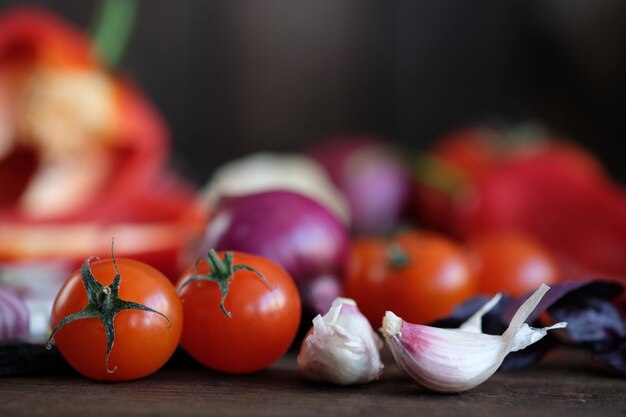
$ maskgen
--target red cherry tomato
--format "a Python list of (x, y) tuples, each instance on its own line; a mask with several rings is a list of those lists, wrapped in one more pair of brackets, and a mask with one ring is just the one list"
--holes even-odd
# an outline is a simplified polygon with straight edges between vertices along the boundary
[[(192, 266), (182, 275), (177, 284), (184, 309), (185, 322), (181, 342), (183, 347), (192, 357), (209, 368), (225, 372), (238, 373), (254, 372), (266, 368), (282, 356), (294, 340), (301, 319), (301, 301), (296, 287), (292, 279), (280, 266), (265, 258), (238, 252), (217, 252), (211, 251), (206, 259), (198, 263), (197, 271)], [(227, 289), (227, 296), (222, 300), (221, 289)], [(195, 280), (203, 276), (212, 276), (211, 280)]]
[(475, 283), (470, 258), (461, 247), (447, 237), (435, 233), (411, 231), (397, 236), (391, 240), (369, 237), (359, 238), (353, 242), (346, 271), (345, 282), (345, 294), (356, 301), (360, 309), (375, 327), (379, 327), (386, 310), (390, 310), (407, 321), (415, 323), (428, 323), (451, 312), (453, 307), (471, 297), (475, 292)]
[(501, 292), (514, 296), (520, 296), (535, 290), (543, 283), (550, 285), (559, 282), (561, 278), (561, 270), (549, 251), (533, 238), (524, 234), (511, 232), (493, 233), (477, 236), (472, 240), (470, 245), (477, 261), (477, 275), (479, 291), (489, 295)]
[[(145, 306), (153, 311), (143, 311), (136, 308), (124, 309), (117, 313), (113, 321), (114, 341), (107, 362), (107, 340), (103, 321), (97, 318), (89, 318), (73, 321), (60, 328), (53, 336), (60, 352), (72, 367), (85, 376), (97, 380), (120, 381), (144, 377), (158, 370), (171, 356), (178, 345), (182, 329), (182, 306), (172, 283), (157, 270), (145, 264), (129, 259), (116, 259), (119, 272), (119, 299)], [(89, 303), (84, 277), (85, 264), (89, 265), (94, 279), (89, 286), (99, 289), (95, 297), (104, 305), (107, 293), (114, 296), (116, 270), (112, 258), (92, 262), (86, 261), (81, 271), (77, 271), (66, 280), (54, 302), (51, 317), (51, 324), (53, 329), (66, 317), (81, 312)]]

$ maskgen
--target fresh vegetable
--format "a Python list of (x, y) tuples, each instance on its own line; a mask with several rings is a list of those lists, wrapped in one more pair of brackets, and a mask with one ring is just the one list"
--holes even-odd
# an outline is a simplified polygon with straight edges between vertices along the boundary
[(67, 279), (56, 298), (52, 309), (51, 322), (52, 332), (51, 336), (63, 356), (74, 369), (92, 379), (107, 381), (121, 381), (141, 378), (158, 370), (171, 356), (178, 345), (182, 329), (182, 306), (174, 287), (168, 279), (155, 269), (143, 263), (127, 259), (112, 259), (96, 260), (89, 258), (83, 264), (82, 268)]
[(491, 295), (500, 292), (516, 297), (529, 293), (543, 283), (550, 285), (560, 282), (562, 275), (560, 267), (549, 251), (533, 238), (522, 233), (488, 233), (477, 236), (471, 240), (470, 247), (477, 263), (477, 272), (478, 290), (483, 293)]
[(12, 286), (0, 283), (0, 342), (23, 339), (28, 335), (29, 330), (28, 311), (23, 301)]
[(340, 221), (323, 206), (307, 197), (290, 191), (270, 191), (228, 198), (220, 201), (206, 230), (204, 239), (199, 246), (199, 254), (205, 253), (211, 248), (218, 250), (236, 250), (265, 257), (281, 265), (296, 282), (316, 278), (327, 273), (337, 273), (343, 265), (348, 243), (347, 231)]
[[(111, 229), (131, 236), (137, 243), (132, 252), (118, 251), (124, 257), (139, 252), (141, 257), (175, 278), (182, 272), (177, 260), (200, 227), (195, 221), (187, 221), (194, 210), (194, 194), (191, 186), (168, 171), (169, 135), (163, 118), (130, 80), (106, 68), (98, 52), (84, 33), (52, 13), (32, 7), (21, 7), (0, 14), (0, 118), (4, 132), (0, 141), (0, 262), (14, 264), (55, 260), (70, 260), (78, 265), (89, 255), (107, 256)], [(90, 242), (83, 247), (86, 235)]]
[(358, 238), (353, 241), (349, 255), (345, 275), (345, 295), (354, 299), (363, 313), (375, 327), (379, 327), (381, 319), (387, 310), (393, 310), (412, 322), (425, 324), (439, 317), (449, 314), (456, 305), (474, 295), (476, 290), (476, 283), (470, 258), (463, 248), (449, 238), (439, 234), (412, 230), (399, 234), (390, 239), (369, 237)]
[(311, 317), (327, 312), (336, 298), (340, 297), (343, 292), (343, 286), (340, 278), (335, 275), (327, 274), (311, 279), (303, 280), (298, 283), (298, 287), (305, 310), (304, 314), (310, 313)]
[[(535, 364), (549, 351), (564, 344), (570, 348), (576, 347), (585, 351), (598, 362), (606, 364), (626, 376), (625, 348), (626, 344), (626, 326), (623, 317), (611, 301), (623, 293), (624, 289), (622, 285), (604, 280), (568, 281), (555, 284), (529, 316), (527, 322), (539, 325), (543, 322), (568, 321), (566, 332), (556, 333), (556, 337), (549, 334), (543, 339), (524, 350), (512, 353), (507, 356), (501, 367), (504, 370), (524, 368)], [(517, 298), (503, 296), (500, 302), (483, 316), (483, 332), (494, 335), (502, 334), (517, 310), (528, 297), (525, 295)], [(450, 316), (431, 324), (436, 327), (455, 328), (472, 316), (486, 301), (484, 297), (476, 297), (457, 307)]]
[(338, 298), (332, 302), (331, 308), (324, 316), (318, 315), (313, 319), (313, 326), (302, 343), (297, 360), (298, 367), (304, 375), (313, 380), (332, 383), (340, 385), (363, 384), (379, 378), (384, 368), (380, 358), (379, 351), (383, 346), (383, 342), (371, 326), (366, 317), (361, 314), (354, 300), (343, 298)]
[(301, 319), (301, 303), (296, 286), (287, 272), (274, 262), (258, 256), (237, 252), (217, 252), (210, 250), (207, 256), (200, 259), (180, 277), (177, 286), (183, 305), (185, 321), (181, 342), (184, 349), (195, 359), (211, 369), (233, 373), (244, 373), (257, 371), (268, 367), (285, 353), (294, 340)]
[(616, 186), (607, 182), (600, 182), (581, 177), (579, 172), (559, 163), (553, 158), (534, 156), (511, 162), (494, 169), (474, 186), (474, 192), (462, 202), (464, 209), (459, 212), (464, 235), (468, 236), (491, 230), (522, 230), (537, 238), (562, 259), (568, 276), (588, 277), (592, 274), (617, 278), (624, 277), (626, 273), (626, 259), (622, 255), (626, 249), (626, 193)]
[(485, 381), (494, 374), (509, 352), (521, 350), (543, 338), (548, 330), (566, 327), (567, 323), (563, 322), (539, 329), (532, 328), (525, 322), (549, 288), (543, 284), (516, 312), (507, 329), (501, 336), (488, 335), (482, 332), (481, 317), (498, 303), (500, 297), (498, 294), (457, 329), (443, 329), (406, 322), (391, 312), (387, 312), (383, 321), (382, 331), (395, 359), (399, 366), (421, 385), (431, 390), (447, 393), (462, 392), (473, 388)]
[(20, 299), (28, 312), (28, 334), (19, 338), (17, 342), (44, 343), (48, 339), (50, 331), (50, 314), (53, 302), (62, 285), (71, 273), (76, 270), (76, 266), (66, 262), (42, 261), (37, 263), (27, 262), (0, 265), (0, 281), (13, 288), (19, 295)]
[(350, 215), (346, 199), (334, 185), (322, 166), (312, 159), (304, 155), (294, 154), (279, 154), (263, 152), (254, 154), (226, 163), (216, 170), (204, 191), (204, 196), (209, 212), (218, 204), (220, 199), (226, 197), (239, 196), (273, 190), (288, 190), (302, 194), (318, 202), (324, 206), (346, 225), (350, 225)]
[(367, 136), (333, 138), (311, 150), (309, 154), (324, 166), (335, 183), (347, 198), (352, 216), (352, 227), (356, 233), (379, 233), (388, 232), (396, 226), (407, 205), (410, 192), (411, 181), (408, 168), (391, 147), (379, 138)]
[(545, 245), (555, 256), (566, 276), (582, 278), (601, 276), (623, 281), (626, 271), (626, 258), (622, 255), (626, 250), (626, 192), (611, 180), (596, 159), (578, 146), (546, 135), (517, 135), (505, 131), (471, 129), (442, 139), (429, 154), (418, 160), (415, 200), (421, 221), (465, 239), (490, 231), (513, 231), (527, 233)]

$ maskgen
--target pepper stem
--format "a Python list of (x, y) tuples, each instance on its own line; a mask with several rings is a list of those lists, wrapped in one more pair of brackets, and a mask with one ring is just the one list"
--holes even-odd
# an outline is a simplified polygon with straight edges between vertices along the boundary
[(119, 63), (129, 40), (134, 24), (137, 11), (137, 0), (101, 0), (100, 4), (96, 12), (92, 30), (93, 41), (96, 49), (110, 68), (115, 68)]

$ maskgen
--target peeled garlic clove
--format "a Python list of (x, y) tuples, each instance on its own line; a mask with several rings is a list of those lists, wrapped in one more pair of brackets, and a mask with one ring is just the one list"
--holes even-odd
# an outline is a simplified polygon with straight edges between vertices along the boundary
[(466, 391), (482, 383), (495, 373), (508, 353), (514, 351), (521, 350), (544, 337), (549, 329), (564, 328), (567, 324), (563, 322), (549, 327), (539, 329), (531, 328), (524, 322), (535, 308), (543, 296), (550, 288), (543, 284), (517, 311), (506, 331), (501, 336), (484, 334), (481, 330), (481, 317), (499, 302), (499, 294), (495, 297), (469, 319), (459, 329), (444, 329), (408, 323), (389, 311), (384, 317), (382, 331), (399, 366), (421, 385), (435, 391), (451, 393)]
[(358, 309), (354, 301), (346, 298), (336, 298), (332, 304), (331, 308), (324, 316), (318, 315), (313, 320), (313, 326), (303, 342), (297, 361), (299, 369), (309, 378), (318, 381), (335, 383), (339, 385), (362, 384), (379, 378), (383, 368), (379, 353), (383, 345), (382, 341), (372, 328), (369, 322)]

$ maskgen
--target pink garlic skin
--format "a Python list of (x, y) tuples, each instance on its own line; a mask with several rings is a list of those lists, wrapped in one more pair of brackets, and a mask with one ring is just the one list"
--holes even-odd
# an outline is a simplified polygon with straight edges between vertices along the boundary
[[(497, 369), (501, 362), (498, 358), (505, 344), (499, 336), (482, 335), (484, 340), (476, 340), (472, 341), (466, 337), (467, 333), (457, 331), (453, 329), (442, 329), (402, 322), (401, 337), (393, 336), (388, 339), (389, 345), (399, 366), (421, 385), (432, 390), (440, 392), (460, 392), (456, 387), (460, 385), (477, 386), (489, 378)], [(448, 348), (450, 346), (463, 347), (457, 351), (452, 351)], [(441, 366), (442, 363), (449, 363), (449, 366)], [(459, 369), (464, 369), (465, 373), (459, 373)], [(432, 378), (435, 373), (437, 378)]]
[(523, 349), (543, 338), (549, 330), (565, 328), (568, 323), (562, 322), (543, 328), (532, 328), (525, 322), (549, 289), (547, 285), (542, 284), (518, 309), (505, 332), (501, 336), (482, 333), (482, 317), (497, 304), (500, 299), (499, 294), (494, 297), (457, 329), (445, 329), (409, 323), (389, 311), (385, 315), (381, 329), (399, 366), (405, 371), (419, 384), (431, 390), (448, 393), (456, 393), (469, 390), (484, 382), (494, 374), (509, 353)]
[(383, 367), (379, 353), (384, 343), (372, 328), (369, 322), (358, 309), (353, 300), (338, 297), (333, 303), (328, 313), (323, 316), (317, 315), (313, 321), (313, 326), (306, 336), (297, 359), (299, 369), (310, 379), (323, 382), (329, 382), (340, 385), (362, 384), (378, 379), (382, 373)]

